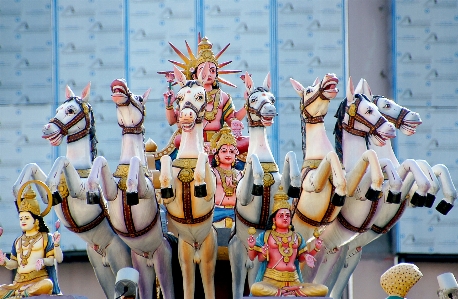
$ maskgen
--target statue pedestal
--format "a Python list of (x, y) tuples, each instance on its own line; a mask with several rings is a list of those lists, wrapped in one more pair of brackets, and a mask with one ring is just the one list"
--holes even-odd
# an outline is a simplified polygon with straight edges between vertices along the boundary
[(88, 298), (84, 296), (74, 295), (42, 295), (38, 296), (29, 297), (27, 298), (34, 299), (88, 299)]

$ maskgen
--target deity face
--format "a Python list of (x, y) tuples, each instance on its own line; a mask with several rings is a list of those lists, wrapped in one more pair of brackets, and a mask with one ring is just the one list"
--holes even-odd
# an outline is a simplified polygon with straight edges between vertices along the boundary
[(20, 212), (19, 215), (20, 226), (23, 232), (30, 231), (34, 229), (35, 229), (35, 221), (39, 221), (37, 220), (36, 220), (32, 217), (31, 213), (27, 212)]
[(283, 208), (278, 210), (274, 220), (275, 222), (276, 227), (280, 229), (288, 229), (290, 224), (291, 224), (291, 213), (289, 209)]
[[(216, 79), (217, 73), (217, 68), (215, 64), (211, 62), (209, 62), (209, 73), (207, 79), (204, 83), (204, 85), (213, 84), (213, 83)], [(198, 67), (197, 70), (197, 74), (199, 74), (202, 70), (204, 67), (205, 63), (201, 63)]]
[(237, 148), (233, 145), (229, 144), (230, 145), (222, 145), (219, 150), (218, 152), (218, 156), (220, 163), (220, 165), (227, 165), (231, 166), (234, 162), (236, 157), (237, 152)]

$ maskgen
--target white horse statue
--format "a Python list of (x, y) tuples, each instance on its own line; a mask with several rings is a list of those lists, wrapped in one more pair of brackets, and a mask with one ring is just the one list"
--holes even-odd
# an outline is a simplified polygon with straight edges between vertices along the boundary
[[(330, 101), (335, 98), (338, 92), (336, 86), (339, 81), (335, 74), (326, 74), (321, 81), (317, 78), (312, 86), (305, 88), (296, 80), (290, 79), (292, 85), (301, 98), (301, 118), (305, 125), (305, 129), (302, 134), (306, 144), (302, 169), (302, 188), (299, 201), (295, 203), (295, 207), (292, 221), (295, 228), (305, 239), (311, 238), (315, 232), (320, 232), (336, 218), (342, 207), (347, 193), (347, 184), (344, 171), (340, 160), (326, 134), (324, 123), (324, 118), (327, 113)], [(353, 193), (354, 189), (349, 191)]]
[(266, 132), (266, 127), (271, 126), (276, 115), (275, 98), (270, 91), (271, 84), (270, 73), (266, 76), (262, 87), (255, 88), (251, 77), (246, 73), (244, 79), (247, 93), (246, 102), (249, 131), (249, 144), (247, 158), (242, 179), (238, 183), (236, 194), (237, 200), (235, 209), (236, 219), (235, 232), (229, 242), (228, 249), (232, 275), (232, 290), (234, 299), (242, 298), (247, 274), (249, 286), (253, 284), (260, 265), (257, 260), (251, 261), (248, 257), (248, 245), (247, 240), (250, 235), (256, 236), (265, 229), (268, 218), (271, 214), (273, 203), (273, 197), (281, 184), (289, 196), (295, 198), (299, 197), (299, 193), (301, 181), (299, 169), (294, 152), (288, 152), (285, 159), (283, 175), (280, 174), (269, 145)]
[(177, 94), (177, 101), (180, 109), (179, 120), (182, 132), (181, 144), (176, 159), (172, 161), (168, 155), (161, 157), (161, 171), (160, 178), (162, 199), (167, 206), (169, 221), (171, 221), (178, 232), (178, 253), (183, 279), (184, 299), (194, 298), (195, 284), (195, 265), (199, 264), (203, 287), (207, 299), (215, 298), (214, 276), (216, 263), (217, 249), (217, 240), (216, 231), (212, 226), (214, 204), (214, 196), (216, 189), (216, 180), (208, 161), (208, 157), (203, 148), (203, 127), (202, 122), (206, 105), (206, 94), (203, 85), (209, 74), (209, 65), (206, 64), (196, 80), (187, 81), (185, 75), (174, 66), (174, 75), (181, 88)]
[[(324, 244), (327, 250), (320, 253), (316, 256), (318, 260), (318, 266), (311, 276), (315, 282), (322, 282), (331, 272), (333, 267), (338, 267), (337, 263), (341, 254), (339, 248), (349, 242), (359, 234), (365, 232), (370, 229), (379, 210), (379, 206), (383, 200), (379, 201), (383, 194), (382, 187), (384, 180), (382, 168), (388, 177), (389, 188), (394, 195), (400, 193), (402, 182), (392, 162), (387, 159), (379, 160), (374, 150), (367, 150), (367, 145), (364, 137), (368, 136), (373, 143), (382, 147), (388, 139), (395, 137), (395, 127), (382, 116), (374, 104), (363, 95), (354, 93), (353, 83), (350, 77), (347, 90), (347, 97), (341, 104), (336, 114), (338, 119), (335, 127), (336, 143), (336, 148), (341, 155), (344, 166), (347, 171), (347, 191), (352, 184), (351, 180), (358, 176), (360, 180), (354, 194), (348, 193), (346, 201), (339, 214), (336, 221), (332, 222), (321, 235)], [(370, 162), (370, 173), (365, 174), (365, 169)]]
[(106, 159), (100, 156), (95, 159), (88, 180), (89, 195), (93, 198), (97, 198), (101, 189), (108, 202), (108, 208), (113, 229), (130, 248), (134, 268), (140, 272), (139, 283), (140, 295), (142, 299), (153, 299), (153, 285), (157, 275), (164, 298), (173, 299), (174, 295), (171, 264), (171, 247), (163, 234), (155, 191), (146, 164), (144, 141), (144, 129), (145, 105), (149, 93), (149, 89), (141, 96), (132, 95), (124, 79), (116, 79), (111, 83), (112, 98), (117, 108), (118, 123), (122, 130), (122, 144), (120, 160), (115, 173), (111, 173)]
[[(107, 215), (103, 201), (95, 205), (88, 205), (86, 195), (86, 181), (92, 166), (92, 162), (97, 153), (96, 147), (95, 126), (92, 108), (89, 103), (90, 83), (83, 90), (81, 97), (76, 97), (70, 87), (66, 87), (66, 101), (56, 109), (56, 114), (43, 129), (43, 138), (47, 139), (52, 146), (59, 146), (66, 135), (67, 137), (67, 149), (66, 156), (62, 156), (56, 159), (47, 177), (35, 162), (25, 166), (13, 187), (15, 195), (22, 184), (31, 179), (37, 179), (46, 182), (53, 194), (53, 203), (56, 214), (62, 224), (68, 229), (76, 234), (87, 243), (87, 253), (97, 278), (107, 298), (113, 298), (114, 294), (115, 277), (118, 271), (123, 268), (132, 266), (129, 249), (112, 230)], [(42, 197), (43, 201), (47, 203), (47, 196)]]

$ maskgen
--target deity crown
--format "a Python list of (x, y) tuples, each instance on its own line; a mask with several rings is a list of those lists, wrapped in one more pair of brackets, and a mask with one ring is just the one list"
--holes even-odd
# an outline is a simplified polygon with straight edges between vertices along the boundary
[(274, 202), (272, 212), (273, 213), (281, 209), (286, 209), (290, 210), (291, 208), (290, 204), (288, 201), (289, 197), (283, 190), (283, 186), (280, 185), (277, 192), (275, 193), (274, 198)]
[(219, 150), (223, 145), (227, 145), (229, 144), (235, 146), (237, 149), (237, 143), (235, 137), (232, 133), (231, 129), (226, 125), (228, 124), (224, 124), (223, 128), (218, 132), (212, 136), (211, 143), (211, 148), (215, 151)]
[(36, 215), (40, 215), (40, 207), (38, 202), (36, 198), (36, 194), (33, 189), (29, 186), (28, 186), (25, 194), (18, 208), (19, 213), (20, 212), (28, 212), (32, 213)]

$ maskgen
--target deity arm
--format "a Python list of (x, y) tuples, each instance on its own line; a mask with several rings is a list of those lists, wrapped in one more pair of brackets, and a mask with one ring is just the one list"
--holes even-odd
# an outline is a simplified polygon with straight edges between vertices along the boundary
[(4, 256), (4, 263), (2, 264), (6, 269), (11, 270), (17, 269), (19, 265), (17, 261), (13, 259), (9, 259)]
[(176, 110), (172, 108), (174, 107), (172, 105), (171, 109), (170, 109), (166, 107), (166, 118), (170, 126), (171, 126), (177, 123), (178, 121), (178, 114)]
[(54, 260), (55, 260), (54, 256), (50, 256), (50, 257), (43, 258), (44, 265), (47, 266), (53, 266), (54, 264)]
[(247, 111), (246, 110), (243, 106), (240, 110), (236, 111), (231, 96), (226, 93), (222, 91), (221, 92), (221, 97), (223, 105), (222, 113), (222, 117), (229, 127), (231, 127), (231, 124), (234, 119), (236, 119), (240, 121), (245, 117)]
[(55, 246), (54, 249), (54, 257), (57, 262), (60, 263), (63, 261), (63, 254), (62, 250), (60, 246)]

